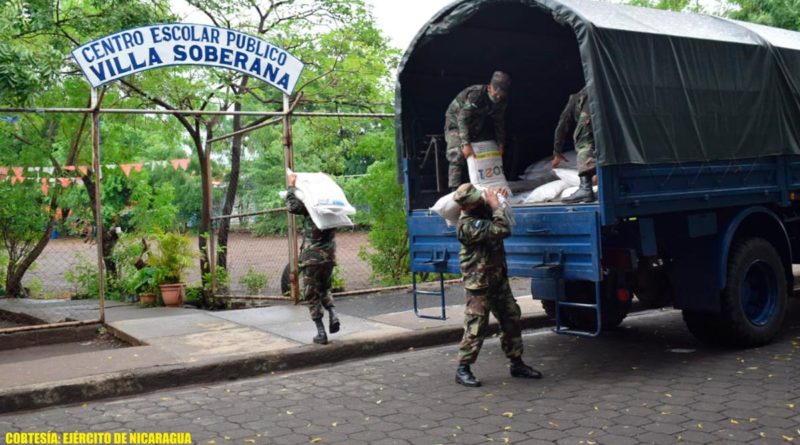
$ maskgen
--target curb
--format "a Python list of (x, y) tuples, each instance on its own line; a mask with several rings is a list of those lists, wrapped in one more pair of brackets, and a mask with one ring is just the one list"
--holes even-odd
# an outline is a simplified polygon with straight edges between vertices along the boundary
[[(281, 351), (233, 357), (220, 361), (209, 361), (180, 365), (158, 366), (49, 383), (24, 386), (0, 392), (0, 414), (115, 397), (127, 396), (176, 387), (225, 381), (258, 376), (274, 372), (295, 370), (356, 359), (374, 357), (382, 354), (401, 352), (409, 349), (439, 346), (459, 342), (463, 333), (463, 326), (451, 326), (409, 332), (373, 340), (353, 340), (334, 342), (327, 346), (305, 345)], [(544, 313), (521, 318), (522, 329), (537, 329), (553, 325)], [(489, 324), (489, 336), (498, 332), (497, 322)]]

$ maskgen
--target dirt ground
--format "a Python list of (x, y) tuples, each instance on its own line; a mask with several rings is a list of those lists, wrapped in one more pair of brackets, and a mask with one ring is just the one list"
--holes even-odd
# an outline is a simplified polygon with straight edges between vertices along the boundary
[[(241, 277), (245, 275), (251, 267), (268, 278), (267, 286), (260, 293), (266, 295), (280, 295), (280, 276), (288, 260), (288, 240), (284, 237), (254, 237), (247, 233), (237, 233), (230, 234), (228, 250), (228, 267), (231, 277), (230, 287), (233, 294), (240, 294), (248, 292), (240, 282)], [(95, 268), (97, 257), (97, 248), (95, 244), (85, 243), (82, 239), (68, 238), (59, 238), (50, 242), (35, 264), (34, 269), (27, 274), (23, 284), (40, 296), (54, 298), (67, 296), (75, 292), (75, 286), (66, 280), (67, 271), (74, 270), (82, 262)], [(367, 234), (362, 232), (345, 232), (337, 234), (337, 259), (345, 285), (346, 291), (374, 287), (370, 281), (371, 269), (367, 263), (358, 258), (358, 253), (361, 246), (368, 246)], [(190, 270), (188, 282), (192, 285), (200, 284), (199, 262)], [(197, 238), (193, 238), (192, 246), (197, 246)]]

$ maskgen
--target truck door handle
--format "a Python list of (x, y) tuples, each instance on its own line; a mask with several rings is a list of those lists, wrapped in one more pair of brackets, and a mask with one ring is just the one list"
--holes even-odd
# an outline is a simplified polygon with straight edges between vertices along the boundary
[(542, 234), (549, 233), (550, 231), (550, 229), (527, 229), (526, 232), (530, 234)]

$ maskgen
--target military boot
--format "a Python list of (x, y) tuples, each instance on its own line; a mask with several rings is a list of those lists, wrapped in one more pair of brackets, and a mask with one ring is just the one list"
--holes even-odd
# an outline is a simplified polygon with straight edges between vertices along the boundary
[(313, 338), (313, 342), (315, 343), (324, 345), (328, 343), (328, 341), (325, 329), (322, 318), (313, 320), (317, 328), (318, 334)]
[(340, 329), (340, 323), (339, 319), (334, 310), (333, 306), (327, 308), (329, 315), (329, 329), (330, 333), (337, 333)]
[(538, 379), (542, 379), (542, 373), (538, 371), (524, 363), (520, 357), (511, 359), (510, 374), (513, 377), (521, 378)]
[(562, 203), (572, 204), (593, 202), (596, 198), (592, 186), (591, 175), (580, 175), (580, 184), (578, 190), (571, 195), (561, 200)]
[(469, 387), (480, 387), (481, 383), (472, 373), (469, 365), (464, 365), (462, 364), (458, 366), (455, 378), (455, 382), (462, 385)]

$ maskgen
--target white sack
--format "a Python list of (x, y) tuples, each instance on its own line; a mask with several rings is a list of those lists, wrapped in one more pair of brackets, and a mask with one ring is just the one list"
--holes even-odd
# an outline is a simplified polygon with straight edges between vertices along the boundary
[(552, 170), (560, 179), (565, 181), (569, 186), (578, 186), (580, 183), (580, 178), (576, 169), (561, 168), (557, 168)]
[[(549, 157), (528, 166), (522, 175), (520, 175), (520, 179), (535, 180), (551, 171), (551, 167), (552, 157)], [(560, 163), (558, 168), (577, 169), (577, 153), (573, 150), (562, 153), (567, 160)]]
[(510, 190), (506, 179), (504, 175), (502, 156), (495, 141), (484, 141), (471, 143), (474, 155), (467, 158), (467, 163), (470, 182), (477, 187), (483, 189), (487, 188), (502, 189)]
[[(321, 230), (354, 225), (348, 216), (356, 213), (356, 209), (349, 203), (342, 189), (327, 175), (323, 173), (296, 173), (297, 177), (295, 186), (298, 191), (296, 195), (304, 204), (314, 224)], [(288, 169), (289, 175), (293, 172)]]
[(448, 226), (455, 226), (460, 216), (460, 207), (453, 199), (455, 192), (452, 192), (440, 198), (430, 209), (442, 217), (446, 222)]
[(569, 185), (563, 180), (557, 180), (541, 186), (532, 191), (525, 201), (526, 204), (533, 203), (537, 203), (553, 201), (561, 195), (562, 191), (566, 189)]

